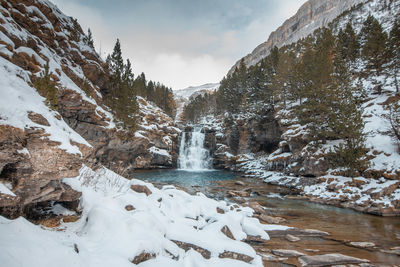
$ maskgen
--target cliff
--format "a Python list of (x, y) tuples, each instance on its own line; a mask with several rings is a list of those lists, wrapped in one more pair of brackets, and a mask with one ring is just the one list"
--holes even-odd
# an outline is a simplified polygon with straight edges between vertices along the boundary
[[(269, 55), (271, 49), (275, 46), (279, 48), (297, 41), (298, 40), (305, 37), (313, 32), (318, 28), (326, 26), (345, 11), (358, 4), (368, 2), (367, 0), (309, 0), (301, 7), (295, 15), (287, 20), (275, 31), (271, 33), (267, 41), (258, 46), (249, 54), (243, 58), (246, 65), (251, 66), (257, 64), (262, 59)], [(238, 60), (234, 66), (230, 70), (228, 74), (231, 74), (239, 65), (241, 60)]]
[(104, 165), (117, 172), (129, 176), (134, 169), (172, 167), (176, 164), (177, 150), (175, 145), (179, 132), (171, 118), (153, 104), (139, 97), (138, 102), (140, 111), (137, 115), (137, 128), (134, 133), (123, 129), (113, 115), (113, 111), (104, 103), (110, 88), (110, 75), (107, 65), (91, 46), (87, 43), (87, 37), (76, 20), (63, 14), (55, 5), (45, 0), (1, 1), (0, 11), (0, 183), (0, 213), (12, 217), (17, 216), (25, 212), (30, 206), (49, 201), (78, 202), (80, 194), (62, 182), (63, 178), (77, 176), (83, 164), (93, 167)]

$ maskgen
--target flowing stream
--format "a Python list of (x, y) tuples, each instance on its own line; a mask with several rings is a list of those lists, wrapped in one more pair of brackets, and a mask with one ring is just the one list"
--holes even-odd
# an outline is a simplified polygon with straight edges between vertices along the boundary
[[(400, 256), (382, 252), (396, 246), (400, 246), (400, 220), (396, 218), (389, 218), (373, 216), (335, 207), (310, 203), (302, 200), (296, 200), (280, 195), (283, 188), (268, 185), (257, 179), (244, 179), (235, 173), (224, 171), (212, 170), (212, 159), (209, 152), (204, 146), (205, 134), (201, 132), (201, 127), (195, 127), (192, 132), (182, 132), (178, 162), (179, 170), (166, 170), (138, 171), (132, 177), (151, 182), (159, 186), (170, 184), (185, 188), (189, 193), (201, 192), (212, 198), (234, 201), (226, 198), (228, 190), (241, 190), (245, 189), (254, 192), (244, 201), (257, 201), (266, 207), (271, 215), (284, 217), (288, 222), (282, 223), (293, 227), (306, 228), (312, 228), (328, 232), (332, 234), (327, 238), (306, 238), (302, 237), (301, 241), (293, 243), (281, 238), (272, 238), (267, 244), (268, 249), (292, 249), (305, 252), (309, 248), (316, 252), (306, 252), (313, 254), (340, 253), (351, 256), (368, 259), (374, 263), (396, 266), (400, 263)], [(373, 249), (361, 249), (347, 245), (351, 241), (361, 241), (374, 242), (377, 247)], [(244, 185), (239, 187), (236, 180), (241, 180)], [(285, 188), (286, 194), (291, 194)], [(275, 265), (279, 266), (289, 266), (287, 265)]]

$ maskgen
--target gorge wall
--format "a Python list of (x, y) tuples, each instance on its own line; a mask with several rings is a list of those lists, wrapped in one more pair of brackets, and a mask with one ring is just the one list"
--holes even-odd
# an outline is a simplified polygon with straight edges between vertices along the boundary
[[(180, 132), (172, 119), (156, 106), (142, 98), (138, 97), (139, 112), (137, 116), (137, 129), (130, 131), (125, 130), (113, 115), (113, 111), (105, 104), (107, 95), (111, 89), (110, 74), (106, 63), (87, 42), (87, 37), (76, 20), (63, 14), (55, 5), (45, 0), (8, 1), (2, 0), (0, 7), (0, 116), (0, 205), (0, 214), (12, 217), (17, 216), (36, 203), (54, 201), (75, 203), (81, 195), (62, 182), (63, 178), (76, 176), (84, 164), (93, 168), (103, 165), (128, 177), (134, 169), (161, 168), (170, 168), (176, 166), (177, 152), (176, 143)], [(48, 66), (48, 83), (40, 94), (37, 89), (36, 82), (45, 76), (45, 67)], [(51, 100), (47, 90), (52, 86), (56, 87)]]
[[(257, 64), (262, 59), (269, 55), (271, 49), (275, 46), (279, 48), (285, 45), (293, 43), (300, 39), (305, 37), (313, 32), (317, 29), (328, 25), (332, 21), (345, 11), (356, 5), (365, 2), (369, 0), (309, 0), (301, 7), (295, 15), (287, 20), (275, 31), (271, 33), (267, 41), (258, 46), (249, 54), (243, 58), (246, 65), (251, 66)], [(235, 68), (239, 66), (241, 60), (239, 60), (230, 70), (228, 74), (232, 74)]]

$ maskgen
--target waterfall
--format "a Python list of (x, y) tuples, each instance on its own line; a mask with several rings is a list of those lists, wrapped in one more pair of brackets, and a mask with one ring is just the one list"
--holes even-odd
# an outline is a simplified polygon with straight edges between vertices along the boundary
[(195, 127), (192, 132), (182, 132), (178, 162), (178, 168), (183, 170), (194, 171), (199, 171), (206, 170), (210, 169), (212, 159), (210, 158), (210, 154), (208, 150), (204, 148), (205, 134), (201, 132), (202, 128), (200, 127)]

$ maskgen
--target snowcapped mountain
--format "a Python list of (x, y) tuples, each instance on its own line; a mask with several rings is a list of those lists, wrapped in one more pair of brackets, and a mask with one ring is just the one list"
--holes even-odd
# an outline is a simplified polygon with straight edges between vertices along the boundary
[(184, 99), (188, 99), (191, 97), (195, 97), (200, 94), (207, 92), (211, 92), (216, 90), (219, 88), (220, 84), (218, 83), (209, 83), (199, 86), (191, 86), (187, 88), (174, 91), (175, 99), (184, 98)]
[(191, 86), (187, 88), (174, 91), (174, 96), (177, 106), (177, 110), (175, 120), (178, 121), (183, 111), (184, 106), (186, 105), (191, 97), (196, 97), (199, 95), (203, 95), (206, 93), (210, 93), (215, 91), (219, 89), (220, 84), (218, 83), (210, 83), (199, 86)]

